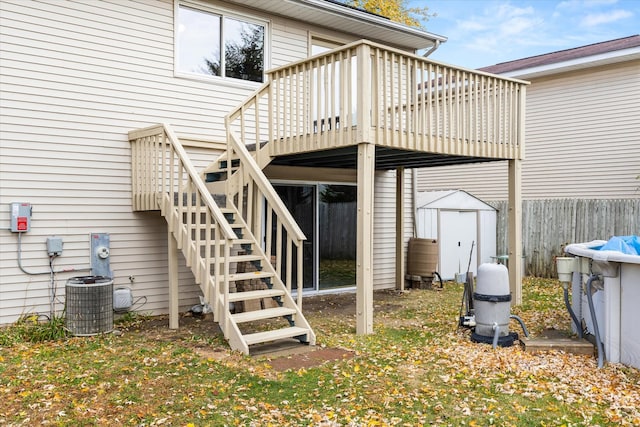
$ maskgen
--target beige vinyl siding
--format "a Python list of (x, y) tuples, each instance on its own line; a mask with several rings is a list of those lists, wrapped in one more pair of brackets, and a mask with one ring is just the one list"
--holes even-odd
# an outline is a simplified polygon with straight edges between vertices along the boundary
[[(373, 267), (374, 265), (374, 289), (386, 289), (395, 288), (396, 224), (396, 171), (377, 171), (375, 177), (374, 224)], [(413, 193), (412, 175), (409, 170), (405, 170), (405, 194), (404, 217), (405, 222), (404, 243), (403, 249), (406, 255), (407, 242), (413, 235), (412, 193)]]
[(287, 21), (282, 18), (277, 17), (272, 19), (272, 37), (272, 55), (271, 68), (276, 68), (304, 58), (308, 56), (308, 30), (302, 24), (298, 24)]
[[(524, 199), (575, 198), (595, 199), (640, 198), (637, 177), (640, 173), (640, 72), (640, 60), (627, 62), (535, 79), (527, 90), (526, 133), (526, 157), (522, 165), (522, 193)], [(420, 171), (419, 190), (461, 188), (484, 200), (503, 200), (507, 198), (506, 178), (507, 162), (426, 169)]]
[[(127, 131), (159, 122), (170, 122), (182, 136), (224, 140), (223, 116), (252, 90), (248, 85), (220, 84), (173, 77), (173, 2), (61, 2), (57, 1), (27, 2), (18, 0), (2, 2), (0, 14), (2, 41), (0, 179), (1, 185), (1, 260), (0, 324), (11, 322), (27, 312), (49, 313), (49, 275), (25, 275), (17, 266), (17, 235), (9, 232), (9, 203), (16, 201), (33, 203), (32, 230), (22, 235), (22, 259), (24, 268), (31, 272), (48, 272), (45, 238), (55, 235), (63, 238), (63, 255), (54, 261), (55, 269), (86, 268), (89, 264), (89, 233), (109, 232), (111, 241), (111, 263), (115, 286), (131, 286), (135, 298), (146, 297), (142, 311), (165, 312), (167, 305), (167, 283), (166, 224), (157, 212), (132, 213), (130, 202), (130, 163)], [(180, 277), (183, 309), (196, 302), (199, 292), (182, 260)], [(86, 275), (88, 271), (56, 273), (57, 300), (63, 301), (64, 285), (71, 276)], [(214, 158), (202, 149), (188, 149), (197, 167), (203, 167)], [(306, 56), (307, 37), (305, 31), (299, 38), (299, 58)]]
[[(144, 311), (163, 310), (166, 305), (166, 227), (159, 215), (151, 213), (135, 214), (131, 213), (128, 129), (170, 119), (179, 123), (178, 115), (188, 113), (175, 107), (167, 97), (187, 92), (171, 85), (172, 41), (172, 3), (130, 4), (144, 9), (124, 7), (122, 3), (101, 3), (26, 2), (2, 2), (2, 134), (1, 155), (2, 207), (13, 201), (30, 202), (33, 206), (32, 230), (22, 236), (22, 258), (24, 268), (31, 272), (47, 272), (49, 263), (44, 244), (48, 236), (61, 236), (64, 243), (62, 256), (54, 261), (55, 270), (82, 269), (56, 274), (57, 310), (63, 307), (65, 282), (72, 276), (88, 274), (90, 232), (110, 233), (111, 242), (111, 263), (115, 286), (130, 285), (136, 299), (144, 296), (148, 301), (140, 308)], [(17, 267), (17, 235), (2, 231), (2, 291), (0, 295), (0, 323), (11, 322), (24, 313), (35, 312), (49, 314), (49, 275), (25, 275)], [(195, 285), (185, 282), (183, 304), (193, 297)], [(8, 207), (2, 217), (3, 228), (8, 227)], [(184, 115), (185, 129), (194, 120)], [(166, 28), (165, 34), (153, 34), (158, 28)], [(130, 275), (136, 279), (132, 285), (128, 279)]]
[[(146, 298), (146, 303), (137, 309), (146, 313), (166, 313), (168, 304), (166, 222), (157, 212), (131, 212), (130, 148), (127, 136), (128, 131), (166, 121), (184, 139), (225, 141), (224, 116), (259, 85), (174, 76), (174, 2), (170, 0), (101, 1), (83, 0), (76, 2), (4, 0), (0, 4), (0, 97), (0, 207), (0, 324), (13, 322), (22, 314), (34, 312), (49, 314), (49, 275), (27, 275), (20, 271), (17, 262), (17, 234), (9, 232), (9, 203), (30, 202), (33, 206), (32, 231), (22, 234), (22, 258), (25, 269), (32, 272), (47, 272), (49, 265), (44, 243), (49, 235), (63, 238), (63, 254), (53, 262), (56, 269), (85, 268), (89, 265), (89, 236), (91, 232), (109, 233), (111, 246), (110, 264), (114, 274), (114, 285), (131, 287), (135, 299)], [(239, 12), (270, 22), (271, 67), (306, 57), (310, 32), (321, 33), (320, 29), (279, 17), (261, 15), (247, 9)], [(180, 255), (181, 310), (187, 309), (197, 301), (199, 290)], [(198, 168), (202, 168), (220, 152), (188, 146), (187, 150)], [(69, 271), (55, 274), (59, 310), (63, 306), (64, 285), (71, 276), (86, 275), (88, 271)], [(230, 7), (225, 3), (211, 1), (212, 6)]]

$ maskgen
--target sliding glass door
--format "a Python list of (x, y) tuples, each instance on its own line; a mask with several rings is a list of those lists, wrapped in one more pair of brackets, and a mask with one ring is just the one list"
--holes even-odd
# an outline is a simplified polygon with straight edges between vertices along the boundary
[(355, 286), (356, 228), (356, 186), (315, 183), (313, 184), (278, 184), (273, 186), (301, 228), (307, 238), (304, 244), (303, 258), (304, 268), (304, 290), (309, 291), (325, 291)]
[(276, 191), (298, 224), (307, 239), (303, 244), (303, 287), (305, 290), (310, 289), (315, 289), (315, 253), (314, 249), (315, 243), (315, 224), (316, 200), (317, 198), (315, 185), (273, 185)]
[(318, 257), (319, 261), (318, 278), (318, 290), (324, 290), (355, 286), (356, 258), (356, 186), (318, 184), (319, 197), (318, 208)]

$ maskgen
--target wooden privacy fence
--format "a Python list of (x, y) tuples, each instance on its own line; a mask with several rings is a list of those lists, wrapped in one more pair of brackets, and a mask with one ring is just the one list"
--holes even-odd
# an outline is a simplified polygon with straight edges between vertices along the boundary
[[(571, 243), (586, 242), (594, 240), (607, 240), (613, 236), (640, 234), (640, 199), (610, 199), (606, 200), (586, 199), (552, 199), (548, 200), (524, 200), (522, 208), (522, 230), (523, 252), (525, 259), (525, 275), (541, 277), (556, 277), (555, 257), (564, 255), (563, 247)], [(508, 209), (506, 201), (494, 201), (489, 203), (498, 210), (497, 225), (497, 254), (507, 254)]]
[(356, 233), (357, 217), (356, 202), (342, 202), (338, 203), (321, 203), (319, 206), (319, 216), (320, 218), (318, 231), (319, 253), (321, 258), (340, 259), (354, 259), (356, 252)]

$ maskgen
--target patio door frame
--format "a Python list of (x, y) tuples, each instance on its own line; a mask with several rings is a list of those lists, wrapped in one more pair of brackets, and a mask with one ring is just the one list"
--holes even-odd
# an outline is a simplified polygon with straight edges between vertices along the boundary
[[(312, 253), (313, 253), (313, 286), (309, 288), (303, 288), (303, 295), (313, 295), (346, 292), (353, 292), (356, 288), (355, 281), (353, 286), (338, 287), (327, 289), (320, 289), (320, 279), (319, 268), (320, 264), (319, 237), (320, 221), (319, 214), (320, 195), (319, 188), (323, 185), (335, 185), (357, 187), (356, 183), (345, 182), (309, 181), (287, 180), (272, 180), (271, 182), (274, 187), (279, 186), (313, 186), (315, 189), (314, 218), (313, 222), (314, 234)], [(296, 296), (297, 290), (293, 288), (292, 293)]]

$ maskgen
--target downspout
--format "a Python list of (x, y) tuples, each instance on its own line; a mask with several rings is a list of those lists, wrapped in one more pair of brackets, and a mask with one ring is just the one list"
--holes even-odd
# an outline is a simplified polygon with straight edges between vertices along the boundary
[(441, 40), (435, 40), (435, 44), (427, 51), (426, 51), (422, 56), (426, 58), (427, 57), (439, 48), (441, 42), (439, 41)]

